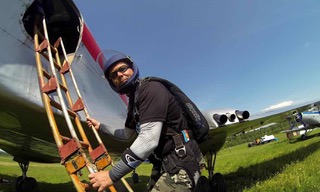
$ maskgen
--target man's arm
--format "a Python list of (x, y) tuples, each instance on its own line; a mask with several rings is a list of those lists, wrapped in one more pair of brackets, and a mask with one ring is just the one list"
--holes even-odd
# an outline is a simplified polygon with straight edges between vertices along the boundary
[[(150, 123), (145, 123), (141, 125), (141, 131), (139, 135), (132, 145), (131, 145), (130, 149), (128, 149), (123, 153), (122, 158), (111, 170), (101, 171), (96, 173), (92, 173), (88, 176), (93, 187), (98, 188), (98, 192), (102, 191), (113, 184), (113, 183), (118, 181), (124, 176), (131, 171), (141, 164), (153, 151), (158, 145), (161, 133), (163, 122), (148, 122)], [(134, 159), (128, 158), (130, 156), (134, 156)]]
[(135, 130), (124, 127), (122, 128), (113, 128), (107, 125), (101, 123), (99, 127), (99, 132), (100, 132), (111, 135), (112, 136), (119, 140), (128, 140), (132, 138), (132, 137), (136, 135), (136, 131)]
[(115, 182), (119, 180), (128, 173), (137, 167), (146, 159), (147, 159), (157, 146), (158, 146), (161, 133), (163, 122), (149, 122), (141, 125), (141, 131), (137, 138), (131, 146), (123, 153), (122, 158), (110, 171), (110, 177), (113, 182)]
[(122, 127), (124, 128), (114, 128), (107, 125), (101, 123), (95, 119), (93, 118), (87, 118), (87, 122), (89, 127), (93, 126), (96, 130), (103, 133), (108, 134), (114, 137), (119, 140), (129, 140), (131, 139), (136, 135), (134, 130), (128, 128)]

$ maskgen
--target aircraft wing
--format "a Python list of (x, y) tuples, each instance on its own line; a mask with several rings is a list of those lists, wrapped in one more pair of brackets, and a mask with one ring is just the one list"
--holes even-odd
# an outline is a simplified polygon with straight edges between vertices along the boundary
[(200, 147), (203, 153), (204, 154), (210, 151), (217, 153), (223, 146), (227, 137), (228, 136), (233, 135), (247, 128), (247, 124), (243, 124), (249, 118), (250, 114), (247, 110), (243, 111), (232, 109), (218, 109), (214, 110), (201, 111), (208, 122), (210, 128), (209, 132), (209, 136), (207, 140), (203, 143), (201, 143)]
[(280, 131), (283, 133), (288, 133), (295, 132), (303, 130), (307, 130), (309, 128), (305, 127), (295, 127), (295, 128), (288, 130)]

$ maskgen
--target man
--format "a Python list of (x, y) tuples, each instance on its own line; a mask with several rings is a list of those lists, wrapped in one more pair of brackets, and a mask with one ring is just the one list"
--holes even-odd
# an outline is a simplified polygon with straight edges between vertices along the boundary
[[(101, 132), (110, 134), (120, 139), (125, 139), (132, 135), (132, 131), (136, 131), (138, 135), (130, 147), (123, 152), (121, 160), (109, 171), (103, 171), (89, 175), (90, 181), (94, 187), (98, 188), (98, 191), (102, 191), (115, 182), (119, 181), (125, 175), (140, 165), (144, 160), (148, 159), (154, 165), (148, 186), (148, 191), (191, 191), (195, 186), (200, 176), (200, 168), (199, 163), (202, 158), (201, 152), (196, 141), (192, 138), (192, 134), (188, 127), (187, 121), (183, 114), (182, 110), (175, 98), (166, 87), (159, 82), (153, 81), (145, 81), (139, 78), (139, 69), (129, 57), (119, 52), (108, 58), (104, 65), (104, 73), (112, 89), (118, 93), (125, 94), (129, 97), (128, 114), (126, 122), (123, 131), (112, 132), (111, 128), (103, 124), (92, 118), (87, 119), (88, 125), (93, 126)], [(181, 131), (189, 136), (190, 140), (183, 141)], [(175, 147), (180, 142), (185, 149), (177, 151)]]

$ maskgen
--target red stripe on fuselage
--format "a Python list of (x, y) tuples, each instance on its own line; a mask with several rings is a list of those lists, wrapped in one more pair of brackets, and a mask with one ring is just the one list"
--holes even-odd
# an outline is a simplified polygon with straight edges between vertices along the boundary
[[(91, 55), (95, 61), (98, 55), (101, 51), (101, 50), (93, 36), (89, 29), (86, 25), (84, 22), (84, 24), (82, 40), (83, 43)], [(127, 100), (125, 95), (119, 95), (123, 101), (127, 104)], [(103, 64), (101, 63), (99, 63), (100, 66), (103, 70)]]

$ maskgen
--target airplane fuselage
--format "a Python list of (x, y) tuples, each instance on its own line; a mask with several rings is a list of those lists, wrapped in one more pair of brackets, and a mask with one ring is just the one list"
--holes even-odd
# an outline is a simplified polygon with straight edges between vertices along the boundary
[(313, 126), (319, 126), (320, 124), (320, 111), (306, 111), (301, 113), (301, 118), (302, 122), (308, 125)]

